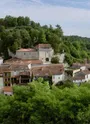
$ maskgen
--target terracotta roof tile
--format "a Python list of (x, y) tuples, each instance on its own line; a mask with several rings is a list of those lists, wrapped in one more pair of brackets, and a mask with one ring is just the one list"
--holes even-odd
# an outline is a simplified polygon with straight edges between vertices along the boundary
[(24, 75), (27, 76), (25, 75), (30, 76), (30, 72), (28, 71), (24, 72), (20, 72), (20, 75)]
[(25, 52), (35, 52), (37, 50), (30, 48), (26, 48), (28, 49), (22, 48), (16, 51)]
[(34, 76), (45, 76), (58, 75), (63, 73), (64, 72), (64, 68), (63, 65), (59, 64), (61, 65), (55, 64), (57, 65), (49, 65), (36, 67), (32, 67), (31, 72), (33, 75)]
[(8, 86), (5, 86), (3, 89), (4, 92), (13, 92), (13, 91), (12, 87)]
[(90, 74), (90, 71), (88, 70), (82, 70), (84, 71), (77, 72), (73, 79), (74, 80), (80, 80), (85, 79), (85, 75)]
[(20, 65), (25, 64), (40, 64), (44, 63), (40, 60), (24, 60), (16, 58), (12, 58), (10, 59), (5, 61), (5, 62), (3, 63), (8, 64)]
[(82, 72), (85, 74), (90, 74), (90, 71), (88, 70), (83, 70)]
[(74, 80), (82, 80), (86, 78), (84, 76), (80, 77), (79, 75), (79, 77), (77, 76), (72, 79)]
[(39, 44), (34, 47), (36, 48), (51, 48), (51, 45), (49, 44)]

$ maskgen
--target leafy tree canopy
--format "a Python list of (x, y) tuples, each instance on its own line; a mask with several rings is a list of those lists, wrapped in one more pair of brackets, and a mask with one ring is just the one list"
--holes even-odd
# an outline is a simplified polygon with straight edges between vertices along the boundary
[(73, 124), (86, 124), (90, 122), (90, 104), (89, 106), (90, 100), (90, 84), (84, 84), (79, 87), (75, 85), (69, 86), (71, 85), (68, 80), (67, 83), (69, 84), (64, 84), (64, 87), (59, 88), (55, 86), (50, 87), (48, 82), (46, 82), (41, 79), (34, 81), (26, 86), (15, 86), (13, 87), (14, 95), (12, 96), (8, 96), (0, 95), (0, 123), (3, 124), (17, 124), (15, 123), (22, 124)]

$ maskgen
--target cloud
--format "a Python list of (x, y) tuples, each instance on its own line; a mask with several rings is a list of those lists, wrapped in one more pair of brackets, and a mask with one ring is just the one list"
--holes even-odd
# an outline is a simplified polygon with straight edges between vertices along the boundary
[(45, 4), (40, 0), (31, 0), (33, 3), (34, 5), (34, 3), (42, 5)]
[(5, 2), (6, 0), (3, 0), (2, 4), (0, 4), (0, 17), (3, 17), (7, 15), (18, 16), (28, 16), (33, 20), (42, 24), (40, 25), (49, 24), (47, 25), (52, 24), (53, 26), (57, 24), (60, 24), (63, 30), (65, 35), (71, 35), (69, 34), (85, 36), (90, 37), (90, 33), (89, 35), (90, 29), (90, 10), (80, 9), (81, 8), (65, 7), (57, 5), (44, 4), (41, 0), (31, 0), (27, 1), (23, 0), (8, 0)]

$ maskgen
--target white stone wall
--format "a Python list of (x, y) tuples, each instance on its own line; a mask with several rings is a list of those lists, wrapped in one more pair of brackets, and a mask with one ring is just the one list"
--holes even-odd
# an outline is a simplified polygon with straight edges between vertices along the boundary
[[(51, 62), (51, 58), (52, 58), (54, 51), (53, 53), (53, 49), (49, 48), (51, 49), (39, 49), (39, 60), (42, 60), (44, 62), (42, 63)], [(48, 60), (50, 61), (46, 61), (46, 58), (50, 59)]]
[(88, 80), (90, 80), (90, 74), (88, 74)]
[(86, 74), (88, 75), (85, 75), (85, 80), (88, 82), (90, 79), (90, 74)]
[[(50, 62), (51, 62), (51, 58), (53, 57), (54, 52), (52, 48), (46, 48), (48, 49), (44, 48), (46, 49), (42, 48), (40, 48), (36, 51), (31, 52), (29, 51), (25, 51), (27, 52), (21, 51), (16, 51), (16, 57), (22, 59), (32, 59), (30, 60), (34, 59), (32, 60), (38, 59), (43, 61), (43, 63)], [(50, 61), (46, 61), (46, 58), (50, 59), (48, 60)]]
[(88, 82), (90, 79), (90, 74), (86, 74), (88, 75), (85, 75), (85, 79), (77, 80), (73, 80), (73, 82), (79, 84), (84, 82)]
[(3, 79), (3, 77), (0, 77), (0, 89), (3, 88), (4, 84)]
[(81, 80), (73, 80), (73, 84), (74, 83), (78, 85), (80, 85), (80, 84), (85, 82), (87, 80), (83, 79)]
[(4, 95), (9, 95), (9, 96), (14, 94), (12, 93), (14, 92), (4, 92)]
[(28, 52), (20, 51), (16, 51), (16, 57), (22, 59), (33, 59), (34, 60), (39, 58), (39, 56), (38, 51), (32, 52)]
[(87, 81), (84, 79), (80, 80), (73, 80), (74, 83), (81, 83)]
[(11, 77), (14, 76), (19, 75), (19, 71), (12, 71), (11, 73)]
[(82, 66), (81, 68), (80, 66), (80, 70), (86, 70), (86, 66)]
[(52, 82), (55, 84), (59, 82), (60, 81), (64, 81), (64, 74), (59, 74), (61, 75), (52, 75)]

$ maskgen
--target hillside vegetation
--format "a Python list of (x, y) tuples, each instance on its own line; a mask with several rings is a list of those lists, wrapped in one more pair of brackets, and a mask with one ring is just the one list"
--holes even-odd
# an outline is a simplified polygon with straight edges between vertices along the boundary
[(8, 47), (14, 54), (16, 51), (16, 50), (22, 47), (22, 48), (26, 48), (33, 47), (37, 44), (42, 43), (50, 43), (53, 48), (56, 54), (57, 52), (62, 53), (64, 50), (66, 54), (65, 61), (66, 61), (70, 64), (77, 61), (82, 62), (85, 60), (83, 59), (90, 59), (90, 38), (86, 38), (75, 36), (64, 36), (63, 33), (62, 29), (60, 25), (56, 25), (56, 28), (52, 28), (54, 27), (51, 25), (48, 26), (48, 25), (41, 26), (40, 23), (37, 23), (29, 19), (31, 18), (27, 17), (24, 17), (20, 16), (16, 18), (17, 17), (7, 16), (5, 18), (1, 18), (0, 21), (0, 54), (4, 56), (4, 59), (8, 59), (9, 58), (8, 51)]

